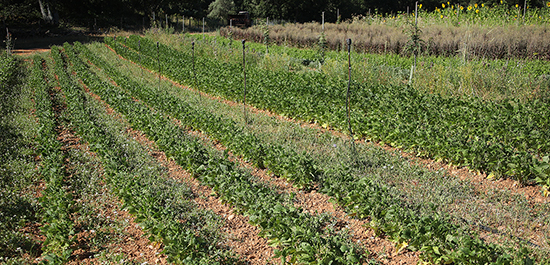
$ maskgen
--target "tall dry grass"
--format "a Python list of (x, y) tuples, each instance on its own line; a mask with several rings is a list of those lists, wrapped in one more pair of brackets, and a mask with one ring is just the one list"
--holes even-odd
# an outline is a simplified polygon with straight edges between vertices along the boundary
[[(474, 57), (492, 59), (504, 59), (517, 58), (550, 60), (550, 25), (498, 25), (489, 27), (478, 24), (456, 26), (449, 24), (425, 24), (421, 18), (419, 24), (422, 31), (421, 38), (423, 42), (422, 49), (424, 54), (428, 55), (445, 56), (461, 55), (465, 57)], [(358, 52), (383, 54), (384, 53), (405, 54), (404, 47), (410, 37), (406, 35), (407, 24), (402, 23), (398, 25), (378, 24), (370, 24), (364, 18), (339, 24), (325, 23), (325, 32), (328, 48), (332, 50), (339, 50), (345, 47), (345, 40), (350, 37), (353, 41), (353, 49)], [(278, 45), (286, 45), (304, 48), (311, 48), (316, 46), (322, 31), (320, 23), (305, 23), (303, 24), (291, 24), (270, 26), (270, 41)], [(236, 39), (245, 39), (257, 42), (262, 42), (263, 32), (260, 27), (255, 26), (247, 29), (232, 28), (223, 28), (219, 31), (222, 36), (228, 37), (231, 29), (232, 37)]]

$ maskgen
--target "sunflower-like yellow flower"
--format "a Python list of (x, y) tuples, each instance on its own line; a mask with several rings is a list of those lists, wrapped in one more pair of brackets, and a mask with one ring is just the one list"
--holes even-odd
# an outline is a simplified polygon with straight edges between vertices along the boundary
[(469, 11), (472, 10), (473, 7), (472, 6), (468, 6), (467, 10)]
[(440, 18), (443, 18), (443, 15), (440, 15)]
[(478, 6), (477, 2), (476, 4), (475, 2), (474, 7), (477, 8)]
[(517, 8), (520, 6), (517, 4), (514, 6)]
[(484, 7), (484, 4), (482, 2), (481, 7)]
[(479, 13), (480, 12), (479, 9), (475, 9), (477, 10), (474, 12)]
[(442, 3), (442, 8), (445, 8), (445, 3)]
[(550, 7), (550, 2), (547, 2), (547, 7)]
[(460, 6), (460, 10), (463, 10), (465, 8), (462, 6)]
[(420, 5), (417, 7), (422, 8), (422, 4), (418, 4)]

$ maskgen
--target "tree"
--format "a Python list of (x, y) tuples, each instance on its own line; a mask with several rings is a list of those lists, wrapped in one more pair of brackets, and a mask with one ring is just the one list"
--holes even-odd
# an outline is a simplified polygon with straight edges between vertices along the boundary
[(50, 1), (46, 0), (38, 0), (40, 9), (42, 15), (42, 19), (48, 23), (55, 24), (57, 25), (59, 22), (59, 16), (55, 7), (55, 0), (51, 0), (52, 4), (50, 6)]
[(214, 19), (227, 20), (230, 13), (232, 13), (235, 9), (235, 3), (231, 0), (216, 0), (210, 4), (208, 9), (209, 11), (208, 17)]

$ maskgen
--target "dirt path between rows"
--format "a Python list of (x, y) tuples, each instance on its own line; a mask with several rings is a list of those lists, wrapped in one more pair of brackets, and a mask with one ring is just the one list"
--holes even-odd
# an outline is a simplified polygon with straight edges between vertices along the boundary
[(37, 53), (43, 53), (48, 52), (51, 50), (49, 49), (40, 48), (37, 48), (33, 49), (16, 49), (12, 51), (14, 55), (27, 56)]
[[(113, 219), (120, 223), (128, 223), (124, 228), (124, 234), (120, 235), (116, 238), (112, 238), (108, 244), (103, 246), (107, 250), (104, 252), (112, 254), (124, 254), (129, 261), (142, 262), (147, 262), (147, 264), (167, 264), (166, 255), (160, 253), (162, 250), (162, 245), (150, 242), (147, 236), (141, 228), (135, 221), (135, 217), (119, 207), (124, 204), (113, 197), (109, 204), (104, 204), (99, 214)], [(89, 231), (80, 229), (80, 224), (76, 223), (77, 230), (75, 246), (75, 250), (72, 255), (72, 259), (67, 264), (97, 264), (101, 263), (101, 258), (106, 258), (96, 256), (96, 252), (90, 252), (89, 246), (92, 245), (91, 241), (95, 240), (96, 234), (101, 231)], [(86, 152), (93, 156), (97, 155), (90, 151), (87, 143), (82, 143), (80, 138), (74, 132), (62, 127), (58, 139), (63, 145), (63, 151), (67, 152), (72, 149), (78, 149)], [(105, 186), (103, 189), (106, 194), (112, 192)], [(66, 163), (69, 170), (71, 161), (67, 160)]]

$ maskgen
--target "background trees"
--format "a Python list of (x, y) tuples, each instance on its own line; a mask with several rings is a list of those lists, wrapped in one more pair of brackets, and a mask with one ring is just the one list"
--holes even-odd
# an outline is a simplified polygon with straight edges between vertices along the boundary
[[(229, 11), (248, 10), (253, 18), (261, 18), (282, 19), (293, 22), (306, 22), (314, 20), (320, 21), (322, 12), (325, 12), (325, 20), (329, 22), (336, 22), (338, 13), (343, 20), (348, 19), (355, 15), (371, 13), (388, 14), (407, 11), (407, 7), (412, 11), (414, 7), (415, 0), (304, 0), (297, 1), (291, 0), (84, 0), (80, 1), (64, 0), (1, 0), (0, 5), (0, 21), (4, 23), (32, 23), (43, 22), (57, 24), (58, 20), (75, 26), (90, 26), (90, 20), (96, 19), (115, 26), (121, 24), (121, 19), (132, 20), (136, 23), (140, 23), (144, 17), (150, 20), (155, 12), (157, 19), (161, 19), (165, 14), (169, 15), (176, 14), (188, 17), (202, 18), (210, 14), (212, 18), (224, 20)], [(421, 0), (423, 10), (431, 10), (448, 1), (436, 0)], [(547, 3), (543, 0), (528, 0), (527, 4), (533, 7), (541, 7)], [(451, 4), (468, 5), (475, 0), (461, 0), (459, 1), (451, 1)], [(523, 0), (505, 0), (504, 2), (510, 5), (518, 4), (523, 7)], [(501, 2), (500, 0), (486, 0), (478, 2), (490, 5)]]
[(234, 0), (216, 0), (210, 4), (209, 7), (209, 12), (208, 17), (210, 18), (224, 20), (228, 19), (228, 15), (231, 13), (234, 13), (236, 7), (234, 2), (232, 1)]

